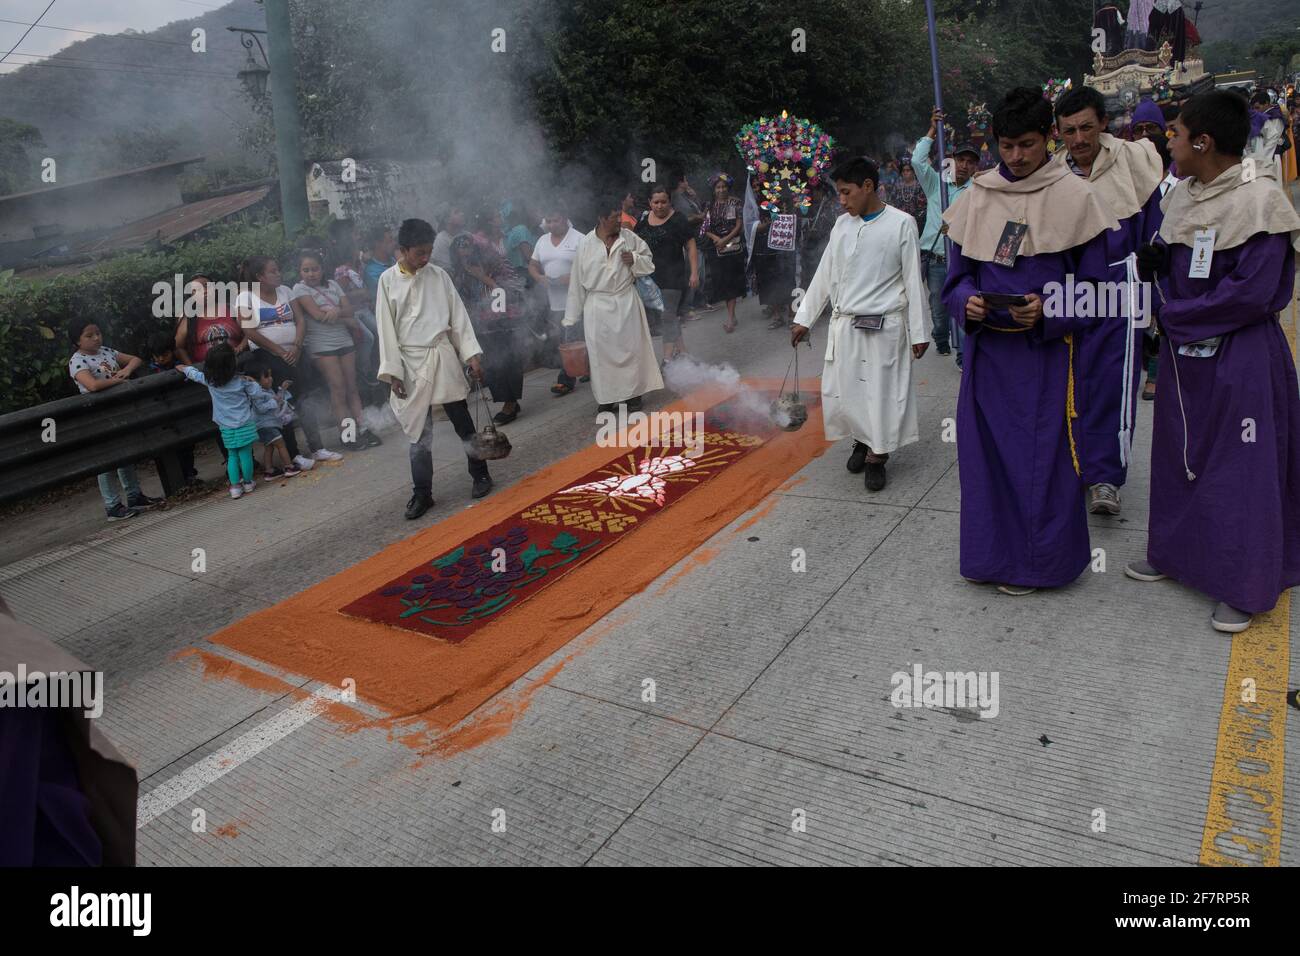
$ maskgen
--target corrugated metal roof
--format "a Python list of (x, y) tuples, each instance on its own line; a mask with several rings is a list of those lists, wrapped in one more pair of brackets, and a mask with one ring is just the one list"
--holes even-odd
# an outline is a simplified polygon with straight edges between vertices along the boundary
[(34, 190), (6, 195), (0, 195), (0, 203), (32, 198), (62, 190), (67, 190), (90, 185), (100, 184), (109, 180), (148, 173), (166, 168), (183, 166), (204, 161), (204, 155), (164, 162), (103, 175), (76, 182), (56, 185)]
[[(119, 227), (96, 238), (76, 241), (55, 260), (62, 262), (68, 257), (91, 255), (98, 257), (139, 248), (155, 240), (167, 243), (174, 242), (211, 224), (248, 208), (265, 199), (273, 187), (268, 184), (251, 189), (189, 203)], [(77, 273), (93, 266), (94, 262), (44, 266), (20, 265), (17, 274), (25, 278), (47, 278), (56, 275)]]
[(272, 188), (268, 185), (233, 194), (192, 202), (138, 221), (126, 224), (96, 239), (83, 241), (71, 246), (67, 255), (94, 254), (136, 248), (152, 241), (173, 242), (210, 224), (232, 215), (261, 201), (268, 195)]

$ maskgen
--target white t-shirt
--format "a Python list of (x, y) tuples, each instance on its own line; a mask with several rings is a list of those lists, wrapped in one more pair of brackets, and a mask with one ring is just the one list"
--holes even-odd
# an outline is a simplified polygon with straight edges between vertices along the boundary
[(82, 395), (90, 391), (76, 377), (81, 370), (89, 370), (96, 381), (108, 380), (121, 369), (117, 351), (102, 344), (100, 349), (95, 353), (86, 353), (78, 349), (69, 360), (69, 373)]
[(567, 302), (568, 286), (555, 280), (570, 275), (583, 235), (570, 225), (569, 231), (563, 238), (558, 246), (554, 244), (551, 234), (547, 232), (535, 243), (532, 260), (537, 261), (548, 280), (547, 288), (550, 310), (564, 312)]
[[(296, 325), (291, 304), (292, 294), (289, 287), (282, 285), (276, 288), (276, 300), (274, 304), (263, 300), (256, 292), (245, 290), (236, 297), (236, 309), (249, 308), (254, 312), (254, 321), (240, 318), (241, 327), (246, 330), (255, 329), (276, 345), (283, 347), (293, 345), (296, 337)], [(257, 345), (250, 342), (250, 346), (256, 350)]]

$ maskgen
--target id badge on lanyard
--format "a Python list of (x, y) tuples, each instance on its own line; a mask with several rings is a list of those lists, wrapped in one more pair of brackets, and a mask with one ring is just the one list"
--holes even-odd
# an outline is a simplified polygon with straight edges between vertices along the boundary
[(1213, 255), (1216, 230), (1212, 227), (1196, 230), (1194, 237), (1194, 243), (1188, 277), (1202, 279), (1209, 278)]

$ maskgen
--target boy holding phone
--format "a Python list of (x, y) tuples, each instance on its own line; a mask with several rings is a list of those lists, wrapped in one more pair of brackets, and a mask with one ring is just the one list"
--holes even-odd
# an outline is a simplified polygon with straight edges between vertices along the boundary
[(958, 399), (957, 435), (961, 493), (960, 573), (970, 581), (997, 584), (1004, 594), (1021, 595), (1070, 583), (1088, 566), (1091, 557), (1074, 401), (1074, 333), (1092, 321), (1043, 314), (1044, 289), (1049, 282), (1104, 279), (1106, 272), (1104, 231), (1117, 225), (1086, 183), (1072, 174), (1061, 158), (1048, 159), (1047, 140), (1053, 124), (1052, 106), (1036, 89), (1013, 89), (992, 117), (1001, 162), (998, 167), (974, 176), (971, 188), (943, 214), (955, 247), (943, 295), (946, 305), (966, 332), (963, 376)]

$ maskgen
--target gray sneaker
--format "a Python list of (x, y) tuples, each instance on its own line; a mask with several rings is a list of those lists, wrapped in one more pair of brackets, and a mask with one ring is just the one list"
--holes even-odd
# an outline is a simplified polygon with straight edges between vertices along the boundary
[(1100, 483), (1089, 487), (1090, 498), (1088, 510), (1091, 514), (1119, 515), (1121, 510), (1119, 492), (1117, 487), (1108, 483)]
[(1154, 582), (1166, 579), (1167, 575), (1160, 572), (1146, 561), (1135, 561), (1128, 564), (1125, 568), (1125, 575), (1132, 579), (1144, 582)]
[(137, 511), (127, 507), (120, 501), (110, 509), (106, 509), (107, 520), (111, 522), (129, 519), (137, 516)]
[(1244, 631), (1251, 625), (1252, 615), (1232, 607), (1224, 602), (1220, 602), (1212, 614), (1211, 621), (1213, 628), (1218, 631), (1228, 633), (1238, 633)]
[(999, 584), (996, 589), (1001, 593), (1011, 596), (1026, 596), (1035, 592), (1038, 588), (1027, 586), (1022, 586), (1010, 584)]

